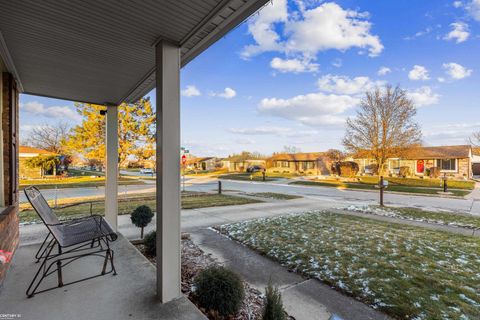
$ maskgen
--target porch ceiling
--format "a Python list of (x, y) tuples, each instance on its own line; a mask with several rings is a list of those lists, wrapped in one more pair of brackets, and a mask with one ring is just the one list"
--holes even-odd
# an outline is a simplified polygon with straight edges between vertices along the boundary
[(101, 104), (118, 104), (124, 101), (133, 102), (155, 87), (155, 44), (163, 39), (181, 46), (182, 67), (187, 64), (204, 50), (264, 5), (269, 0), (204, 0), (200, 1), (178, 0), (72, 0), (68, 1), (46, 0), (17, 0), (13, 1), (0, 1), (0, 53), (9, 70), (16, 77), (24, 93)]

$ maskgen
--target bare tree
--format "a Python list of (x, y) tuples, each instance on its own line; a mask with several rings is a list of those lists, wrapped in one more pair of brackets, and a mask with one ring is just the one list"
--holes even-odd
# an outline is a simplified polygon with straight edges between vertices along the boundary
[(70, 129), (69, 123), (63, 122), (59, 122), (53, 125), (47, 124), (37, 127), (33, 128), (25, 139), (23, 143), (27, 144), (31, 146), (53, 152), (59, 154), (63, 153), (63, 143), (65, 139), (67, 139)]
[(416, 109), (411, 99), (408, 98), (405, 90), (388, 85), (383, 88), (377, 88), (366, 93), (360, 104), (360, 106), (355, 117), (347, 119), (345, 136), (342, 143), (349, 152), (364, 152), (376, 160), (380, 172), (382, 172), (387, 159), (421, 142), (421, 131), (419, 125), (413, 120), (416, 113)]
[(473, 147), (478, 148), (480, 147), (480, 131), (475, 131), (477, 132), (473, 132), (471, 137), (468, 138), (468, 141)]
[(283, 153), (294, 154), (299, 153), (301, 152), (300, 148), (293, 146), (289, 145), (285, 145), (283, 148)]
[(338, 162), (344, 159), (345, 158), (345, 154), (341, 150), (335, 149), (330, 149), (325, 152), (325, 155), (328, 160), (332, 162)]

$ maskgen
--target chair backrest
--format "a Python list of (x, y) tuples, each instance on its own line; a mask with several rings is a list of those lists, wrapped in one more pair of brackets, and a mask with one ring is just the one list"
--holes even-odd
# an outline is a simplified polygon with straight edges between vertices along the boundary
[(42, 220), (48, 227), (48, 224), (55, 224), (60, 223), (58, 218), (45, 199), (41, 193), (37, 188), (33, 186), (29, 186), (24, 189), (25, 194), (27, 198), (30, 203)]

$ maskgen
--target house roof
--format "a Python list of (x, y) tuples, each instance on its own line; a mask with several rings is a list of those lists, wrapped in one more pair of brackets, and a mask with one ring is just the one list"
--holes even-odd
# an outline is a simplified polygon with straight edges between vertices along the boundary
[[(411, 148), (406, 150), (400, 151), (392, 157), (396, 157), (404, 159), (420, 160), (421, 159), (439, 159), (462, 158), (466, 158), (470, 157), (471, 145), (455, 145), (453, 146), (436, 146), (426, 147), (420, 146)], [(352, 158), (357, 159), (364, 159), (370, 158), (368, 150), (364, 150), (352, 155)]]
[(22, 154), (32, 154), (51, 155), (55, 155), (55, 153), (42, 149), (32, 147), (28, 146), (20, 146), (19, 149), (19, 153)]
[(324, 154), (325, 153), (319, 152), (315, 152), (313, 153), (298, 153), (292, 154), (286, 153), (276, 154), (269, 158), (269, 160), (276, 161), (316, 161), (321, 158)]
[(460, 158), (466, 158), (470, 157), (471, 145), (456, 145), (454, 146), (443, 146), (421, 147), (417, 147), (407, 151), (405, 155), (401, 158), (410, 159), (437, 159)]
[(193, 158), (187, 159), (187, 164), (191, 164), (201, 162), (207, 161), (215, 158), (213, 157), (195, 157)]
[(163, 40), (180, 47), (182, 67), (267, 3), (268, 0), (212, 0), (192, 1), (188, 0), (158, 1), (131, 0), (127, 1), (105, 0), (99, 1), (83, 0), (58, 1), (54, 0), (18, 0), (14, 1), (0, 1), (0, 54), (8, 70), (17, 80), (20, 91), (31, 94), (89, 103), (118, 105), (123, 102), (135, 102), (155, 87), (155, 54), (156, 44)]

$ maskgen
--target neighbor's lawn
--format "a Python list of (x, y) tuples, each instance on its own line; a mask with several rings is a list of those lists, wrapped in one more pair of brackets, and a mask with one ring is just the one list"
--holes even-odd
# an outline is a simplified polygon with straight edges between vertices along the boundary
[(302, 196), (286, 194), (270, 192), (257, 192), (255, 193), (245, 193), (245, 195), (263, 198), (270, 199), (283, 200), (287, 200), (303, 198)]
[[(20, 188), (21, 191), (27, 186), (33, 185), (40, 189), (54, 189), (55, 187), (60, 188), (71, 188), (92, 187), (105, 186), (105, 177), (77, 176), (72, 177), (51, 179), (20, 180)], [(144, 184), (143, 181), (136, 177), (120, 177), (118, 180), (118, 185), (133, 185)]]
[[(313, 181), (296, 181), (289, 183), (291, 184), (313, 186), (317, 186), (332, 187), (348, 189), (376, 190), (379, 189), (372, 183), (363, 183), (343, 182), (335, 180), (317, 180)], [(414, 187), (406, 185), (400, 185), (390, 184), (386, 190), (387, 191), (400, 192), (422, 194), (427, 194), (438, 195), (438, 192), (444, 190), (440, 188)], [(453, 194), (451, 195), (462, 197), (470, 193), (470, 191), (466, 190), (452, 189), (447, 190)]]
[[(214, 194), (195, 192), (184, 192), (182, 195), (182, 209), (189, 209), (218, 206), (238, 205), (263, 202), (258, 200), (235, 196)], [(92, 213), (103, 215), (105, 210), (104, 201), (99, 199), (76, 204), (72, 201), (55, 210), (56, 215), (64, 219), (76, 218), (90, 214), (90, 206), (92, 206)], [(137, 207), (141, 205), (149, 205), (154, 211), (156, 206), (156, 201), (153, 195), (148, 196), (135, 196), (125, 199), (119, 199), (118, 208), (120, 215), (125, 214), (129, 214)], [(20, 221), (25, 222), (40, 221), (38, 215), (31, 209), (27, 209), (19, 212)]]
[[(418, 187), (441, 188), (443, 185), (443, 181), (440, 179), (432, 179), (428, 178), (424, 179), (416, 178), (409, 178), (389, 177), (384, 178), (389, 181), (390, 185), (395, 184), (393, 185), (406, 186)], [(466, 180), (447, 180), (447, 184), (449, 188), (456, 189), (462, 189), (473, 190), (475, 186), (475, 182)], [(367, 184), (378, 184), (379, 178), (378, 176), (365, 176), (360, 178), (360, 182)]]
[[(253, 174), (247, 173), (241, 173), (227, 174), (221, 175), (220, 174), (219, 179), (237, 180), (246, 181), (263, 181), (263, 178), (261, 173), (258, 172)], [(267, 175), (265, 180), (268, 181), (272, 181), (276, 180), (276, 179)]]
[(416, 208), (402, 207), (384, 207), (382, 208), (378, 206), (352, 206), (345, 209), (376, 215), (386, 216), (411, 220), (440, 224), (471, 228), (480, 228), (480, 217), (466, 214), (447, 212), (440, 212), (428, 211)]
[(313, 212), (300, 215), (294, 215), (239, 223), (218, 227), (222, 232), (246, 245), (255, 249), (279, 262), (290, 269), (310, 277), (318, 279), (398, 319), (480, 319), (480, 239), (422, 228), (324, 212)]

